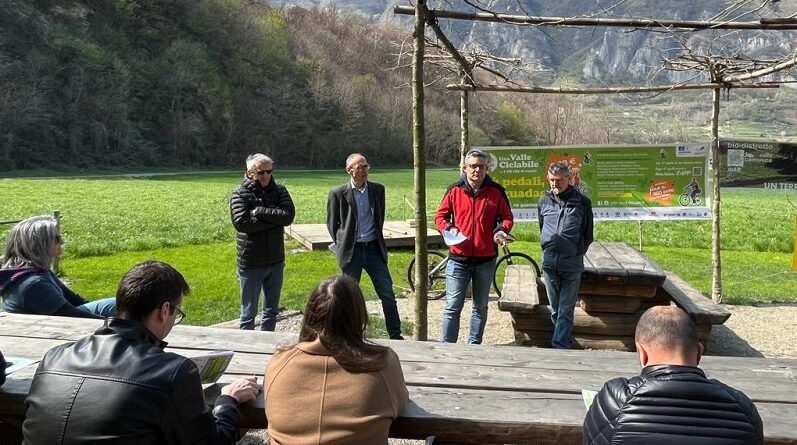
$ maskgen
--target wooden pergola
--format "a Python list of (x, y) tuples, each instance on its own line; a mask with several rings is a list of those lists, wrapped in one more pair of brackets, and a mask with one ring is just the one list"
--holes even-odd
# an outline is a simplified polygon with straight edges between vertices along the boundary
[[(507, 85), (482, 85), (477, 83), (473, 75), (474, 64), (467, 61), (446, 36), (438, 24), (438, 18), (499, 23), (520, 26), (570, 27), (579, 26), (631, 28), (652, 31), (670, 31), (693, 32), (708, 30), (797, 30), (797, 18), (765, 18), (755, 21), (698, 21), (645, 18), (548, 17), (502, 14), (490, 11), (466, 12), (427, 8), (427, 0), (417, 0), (416, 6), (395, 6), (394, 14), (415, 15), (412, 80), (413, 100), (413, 146), (415, 178), (416, 267), (415, 282), (416, 294), (415, 339), (427, 340), (427, 303), (425, 298), (427, 290), (426, 202), (423, 65), (425, 50), (425, 27), (429, 26), (455, 63), (461, 75), (460, 83), (446, 85), (448, 90), (460, 91), (461, 141), (461, 158), (469, 148), (468, 122), (469, 92), (497, 92), (555, 94), (580, 94), (655, 93), (683, 90), (712, 90), (711, 168), (713, 172), (712, 227), (712, 300), (719, 302), (722, 297), (719, 217), (720, 211), (719, 156), (718, 126), (721, 90), (734, 88), (777, 88), (783, 82), (751, 82), (751, 80), (790, 68), (797, 63), (797, 53), (763, 68), (738, 72), (728, 75), (713, 65), (710, 58), (707, 65), (702, 67), (709, 75), (710, 81), (701, 83), (682, 83), (667, 85), (628, 86), (584, 88), (565, 88)], [(700, 69), (701, 65), (695, 62), (694, 69)]]

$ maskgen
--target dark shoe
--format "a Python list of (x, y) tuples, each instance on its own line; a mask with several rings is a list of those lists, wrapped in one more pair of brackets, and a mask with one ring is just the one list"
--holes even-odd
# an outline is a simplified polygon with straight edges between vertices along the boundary
[(391, 336), (390, 339), (393, 340), (405, 340), (405, 338), (401, 335), (400, 334), (396, 336)]

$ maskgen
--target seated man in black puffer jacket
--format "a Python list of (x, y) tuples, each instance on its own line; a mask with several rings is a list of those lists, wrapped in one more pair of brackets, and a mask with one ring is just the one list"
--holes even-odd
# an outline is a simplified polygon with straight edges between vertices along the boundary
[(694, 324), (685, 312), (675, 306), (657, 306), (646, 311), (638, 321), (635, 339), (637, 350), (643, 369), (640, 376), (631, 379), (619, 378), (607, 382), (595, 397), (583, 423), (583, 445), (610, 445), (635, 444), (658, 445), (754, 445), (763, 443), (763, 430), (762, 421), (752, 401), (742, 393), (716, 380), (710, 379), (697, 367), (704, 349), (699, 342)]

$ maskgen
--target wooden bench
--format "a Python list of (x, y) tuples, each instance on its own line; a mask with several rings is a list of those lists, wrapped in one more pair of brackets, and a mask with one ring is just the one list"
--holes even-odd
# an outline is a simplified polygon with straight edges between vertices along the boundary
[(715, 303), (674, 273), (668, 271), (666, 274), (666, 279), (664, 283), (660, 288), (660, 292), (665, 296), (670, 298), (674, 303), (688, 313), (696, 325), (699, 338), (706, 347), (713, 325), (721, 325), (732, 315), (729, 311)]
[[(410, 394), (410, 404), (391, 427), (391, 437), (419, 440), (434, 433), (447, 443), (490, 443), (581, 444), (581, 426), (586, 411), (581, 396), (581, 389), (599, 390), (605, 381), (620, 376), (631, 377), (639, 373), (638, 358), (632, 352), (582, 351), (405, 341), (383, 341), (398, 353)], [(755, 402), (764, 422), (766, 444), (797, 444), (797, 431), (792, 423), (797, 416), (797, 387), (794, 383), (797, 366), (796, 359), (705, 357), (702, 366), (708, 375), (744, 392)], [(296, 340), (292, 334), (177, 325), (168, 337), (169, 351), (188, 355), (227, 348), (236, 352), (224, 378), (228, 381), (241, 376), (261, 375), (277, 345)], [(98, 320), (60, 317), (29, 316), (0, 313), (0, 349), (8, 355), (40, 359), (49, 348), (84, 337), (102, 325)], [(35, 370), (34, 366), (10, 375), (8, 383), (0, 388), (0, 419), (9, 419), (20, 426), (25, 412), (24, 402)], [(242, 407), (242, 427), (265, 428), (267, 423), (262, 392), (255, 401)], [(218, 386), (208, 389), (206, 400), (211, 403)]]
[[(586, 410), (581, 397), (581, 389), (599, 390), (605, 381), (620, 376), (629, 378), (639, 373), (638, 357), (633, 353), (605, 351), (582, 351), (405, 341), (381, 341), (394, 349), (399, 357), (410, 394), (410, 404), (391, 427), (390, 437), (420, 439), (435, 433), (446, 443), (537, 444), (581, 444), (581, 427)], [(792, 424), (797, 416), (797, 387), (794, 383), (797, 367), (796, 359), (705, 357), (702, 366), (708, 375), (744, 392), (755, 402), (764, 422), (766, 444), (797, 444), (797, 428)], [(168, 336), (168, 351), (188, 355), (219, 349), (231, 349), (236, 353), (224, 377), (226, 381), (242, 376), (261, 376), (276, 346), (297, 339), (294, 334), (248, 331), (179, 325)], [(0, 313), (0, 348), (6, 355), (39, 359), (52, 347), (81, 338), (102, 326), (99, 320), (59, 317), (28, 316)], [(35, 365), (9, 376), (9, 381), (0, 388), (0, 419), (9, 419), (12, 425), (20, 425), (25, 415), (24, 399), (29, 391)], [(255, 401), (242, 407), (241, 427), (266, 428), (265, 407), (262, 392)], [(206, 400), (211, 403), (218, 389), (218, 385), (207, 390)]]
[[(634, 335), (637, 321), (643, 312), (652, 306), (676, 304), (687, 312), (695, 322), (701, 342), (707, 344), (713, 325), (724, 323), (730, 315), (728, 311), (715, 304), (675, 274), (661, 270), (656, 263), (626, 243), (597, 242), (592, 244), (584, 259), (585, 265), (575, 311), (572, 341), (574, 347), (586, 349), (609, 349), (635, 351)], [(543, 278), (535, 278), (531, 269), (507, 268), (504, 289), (498, 303), (499, 310), (511, 312), (517, 345), (549, 347), (554, 326), (550, 320), (551, 312), (545, 291), (545, 282)]]

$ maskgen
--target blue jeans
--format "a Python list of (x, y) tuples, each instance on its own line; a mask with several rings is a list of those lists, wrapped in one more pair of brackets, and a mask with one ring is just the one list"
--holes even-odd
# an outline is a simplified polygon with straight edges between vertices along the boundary
[(81, 312), (89, 313), (105, 317), (115, 317), (117, 314), (116, 297), (111, 297), (89, 302), (77, 307)]
[(489, 290), (492, 282), (495, 265), (495, 258), (487, 262), (474, 266), (451, 259), (446, 266), (446, 305), (442, 322), (442, 337), (444, 342), (456, 343), (458, 338), (460, 317), (467, 291), (468, 286), (472, 281), (473, 306), (470, 326), (468, 344), (481, 344), (483, 334), (487, 319)]
[(374, 241), (367, 243), (355, 243), (351, 261), (342, 271), (346, 275), (351, 277), (359, 282), (363, 268), (367, 272), (381, 301), (386, 327), (389, 337), (395, 339), (401, 337), (401, 324), (394, 292), (392, 278), (386, 263), (382, 257), (378, 244)]
[(551, 319), (554, 326), (554, 330), (551, 343), (554, 348), (570, 348), (571, 342), (571, 337), (574, 321), (574, 310), (581, 278), (583, 272), (555, 272), (549, 269), (544, 269), (543, 272), (546, 282), (546, 292), (552, 310)]
[(275, 331), (281, 289), (283, 282), (285, 262), (281, 262), (269, 266), (259, 267), (238, 267), (238, 273), (241, 296), (241, 303), (239, 327), (244, 330), (253, 330), (256, 314), (258, 310), (259, 298), (262, 290), (264, 301), (260, 329), (264, 331)]

